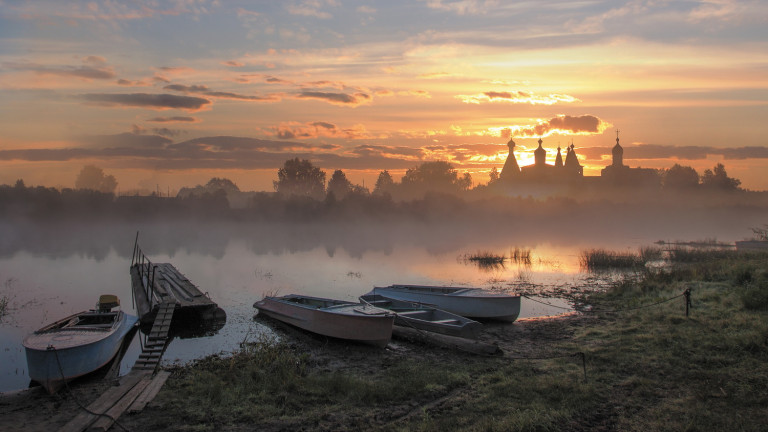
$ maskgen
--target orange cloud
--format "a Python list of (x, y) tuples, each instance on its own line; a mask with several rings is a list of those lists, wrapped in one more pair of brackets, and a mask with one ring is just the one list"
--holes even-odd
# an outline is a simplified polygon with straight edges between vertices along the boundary
[(181, 92), (189, 94), (199, 94), (211, 97), (234, 100), (239, 100), (263, 102), (276, 102), (282, 100), (282, 96), (278, 94), (270, 94), (265, 96), (245, 95), (229, 92), (214, 91), (203, 85), (193, 85), (189, 86), (177, 84), (165, 86), (163, 89)]
[(354, 107), (368, 103), (372, 100), (371, 96), (365, 93), (359, 92), (353, 94), (310, 91), (303, 91), (294, 97), (297, 99), (309, 99), (320, 100), (331, 104), (343, 106)]
[(612, 125), (611, 124), (595, 116), (591, 115), (572, 116), (566, 115), (559, 115), (548, 120), (540, 121), (535, 125), (514, 126), (494, 129), (501, 137), (506, 139), (512, 137), (522, 138), (531, 137), (545, 137), (556, 133), (566, 135), (587, 135), (600, 134)]
[(161, 123), (178, 122), (190, 122), (195, 123), (201, 120), (195, 117), (185, 116), (174, 116), (172, 117), (156, 117), (145, 120), (148, 122), (157, 122)]
[(273, 129), (273, 135), (281, 139), (308, 139), (324, 137), (350, 139), (366, 139), (381, 138), (386, 136), (375, 136), (369, 133), (364, 126), (359, 124), (346, 128), (341, 128), (331, 123), (318, 121), (309, 123), (288, 122), (282, 123)]
[(551, 94), (547, 96), (538, 96), (533, 93), (524, 91), (503, 92), (489, 91), (480, 94), (472, 95), (458, 95), (454, 96), (466, 103), (478, 104), (486, 102), (526, 103), (534, 105), (540, 104), (551, 105), (558, 103), (568, 103), (580, 101), (579, 99), (569, 95), (561, 94)]

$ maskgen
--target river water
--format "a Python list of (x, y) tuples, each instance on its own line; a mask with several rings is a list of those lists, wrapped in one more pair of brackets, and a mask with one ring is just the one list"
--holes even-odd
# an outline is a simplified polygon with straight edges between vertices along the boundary
[[(212, 354), (233, 352), (242, 343), (270, 330), (266, 324), (254, 319), (253, 303), (266, 295), (305, 294), (353, 301), (376, 286), (398, 283), (476, 286), (513, 293), (521, 291), (540, 293), (543, 304), (523, 298), (521, 318), (554, 315), (567, 311), (569, 304), (565, 299), (549, 295), (576, 287), (598, 289), (608, 283), (579, 269), (579, 252), (590, 247), (607, 247), (624, 250), (647, 245), (651, 239), (613, 237), (610, 242), (573, 238), (548, 241), (529, 235), (487, 231), (476, 236), (457, 226), (430, 226), (419, 224), (371, 227), (346, 224), (278, 224), (156, 223), (139, 225), (122, 223), (66, 224), (45, 226), (17, 223), (0, 225), (0, 294), (8, 299), (8, 311), (0, 324), (0, 393), (25, 388), (29, 385), (22, 338), (45, 324), (93, 306), (101, 293), (117, 294), (122, 300), (122, 309), (133, 313), (129, 268), (136, 235), (143, 251), (154, 263), (170, 262), (227, 313), (224, 326), (201, 337), (174, 338), (164, 356), (163, 364), (180, 363)], [(461, 258), (470, 253), (485, 252), (508, 256), (516, 251), (530, 254), (528, 261), (506, 263), (503, 267), (481, 268)], [(122, 361), (122, 372), (126, 373), (140, 353), (140, 337), (135, 337)]]

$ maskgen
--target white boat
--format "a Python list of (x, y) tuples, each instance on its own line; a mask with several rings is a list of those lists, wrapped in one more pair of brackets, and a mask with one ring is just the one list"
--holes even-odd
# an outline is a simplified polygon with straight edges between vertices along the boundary
[(23, 344), (25, 348), (30, 379), (38, 383), (52, 394), (68, 381), (97, 370), (111, 361), (119, 351), (125, 336), (137, 322), (138, 318), (115, 308), (119, 305), (119, 299), (113, 295), (101, 295), (96, 309), (80, 312), (57, 321), (38, 330), (24, 338)]
[(392, 330), (395, 314), (387, 310), (366, 304), (300, 295), (295, 294), (279, 297), (266, 297), (253, 305), (259, 312), (278, 320), (321, 335), (342, 339), (356, 341), (383, 347), (389, 343), (392, 335)]
[(376, 287), (369, 293), (393, 299), (422, 303), (469, 318), (490, 319), (508, 321), (516, 320), (520, 312), (520, 296), (497, 293), (479, 288), (413, 285), (392, 285), (385, 287)]
[(458, 337), (472, 339), (478, 338), (482, 328), (482, 324), (471, 319), (430, 306), (421, 303), (388, 298), (375, 294), (367, 294), (360, 297), (361, 302), (392, 311), (396, 314), (395, 325)]

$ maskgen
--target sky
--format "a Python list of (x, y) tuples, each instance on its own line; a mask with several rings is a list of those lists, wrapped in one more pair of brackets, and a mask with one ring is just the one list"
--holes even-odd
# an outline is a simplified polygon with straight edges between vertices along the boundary
[(23, 179), (27, 185), (72, 187), (83, 165), (97, 165), (117, 178), (120, 193), (142, 190), (169, 192), (207, 182), (212, 177), (229, 177), (243, 190), (271, 190), (283, 161), (295, 157), (309, 159), (329, 175), (341, 168), (353, 183), (372, 187), (380, 171), (388, 170), (396, 180), (408, 169), (433, 160), (449, 161), (460, 173), (469, 172), (476, 184), (487, 182), (490, 170), (502, 168), (508, 153), (507, 141), (514, 139), (518, 164), (529, 165), (541, 137), (551, 165), (558, 148), (573, 144), (586, 175), (598, 175), (607, 164), (618, 134), (627, 166), (667, 169), (676, 163), (703, 171), (720, 163), (749, 190), (768, 190), (768, 1), (565, 1), (399, 0), (377, 1), (316, 0), (256, 1), (222, 0), (71, 1), (51, 0), (0, 0), (0, 185)]

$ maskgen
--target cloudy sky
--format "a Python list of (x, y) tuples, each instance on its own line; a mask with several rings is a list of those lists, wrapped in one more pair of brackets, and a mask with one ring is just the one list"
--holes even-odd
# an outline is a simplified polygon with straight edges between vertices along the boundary
[(720, 162), (749, 189), (768, 189), (768, 3), (764, 1), (509, 1), (453, 0), (361, 1), (333, 0), (240, 1), (235, 0), (36, 1), (0, 0), (0, 184), (23, 178), (27, 184), (70, 187), (82, 166), (93, 163), (116, 177), (123, 192), (139, 188), (169, 190), (204, 183), (212, 176), (229, 177), (245, 190), (271, 190), (277, 170), (288, 157), (308, 158), (328, 173), (341, 168), (354, 183), (372, 185), (381, 169), (398, 174), (425, 161), (444, 160), (484, 183), (490, 170), (503, 167), (510, 137), (517, 143), (516, 153), (520, 166), (532, 163), (532, 152), (541, 136), (552, 164), (558, 146), (574, 145), (587, 175), (597, 175), (607, 163), (618, 129), (627, 165), (662, 169), (678, 162), (702, 171)]

